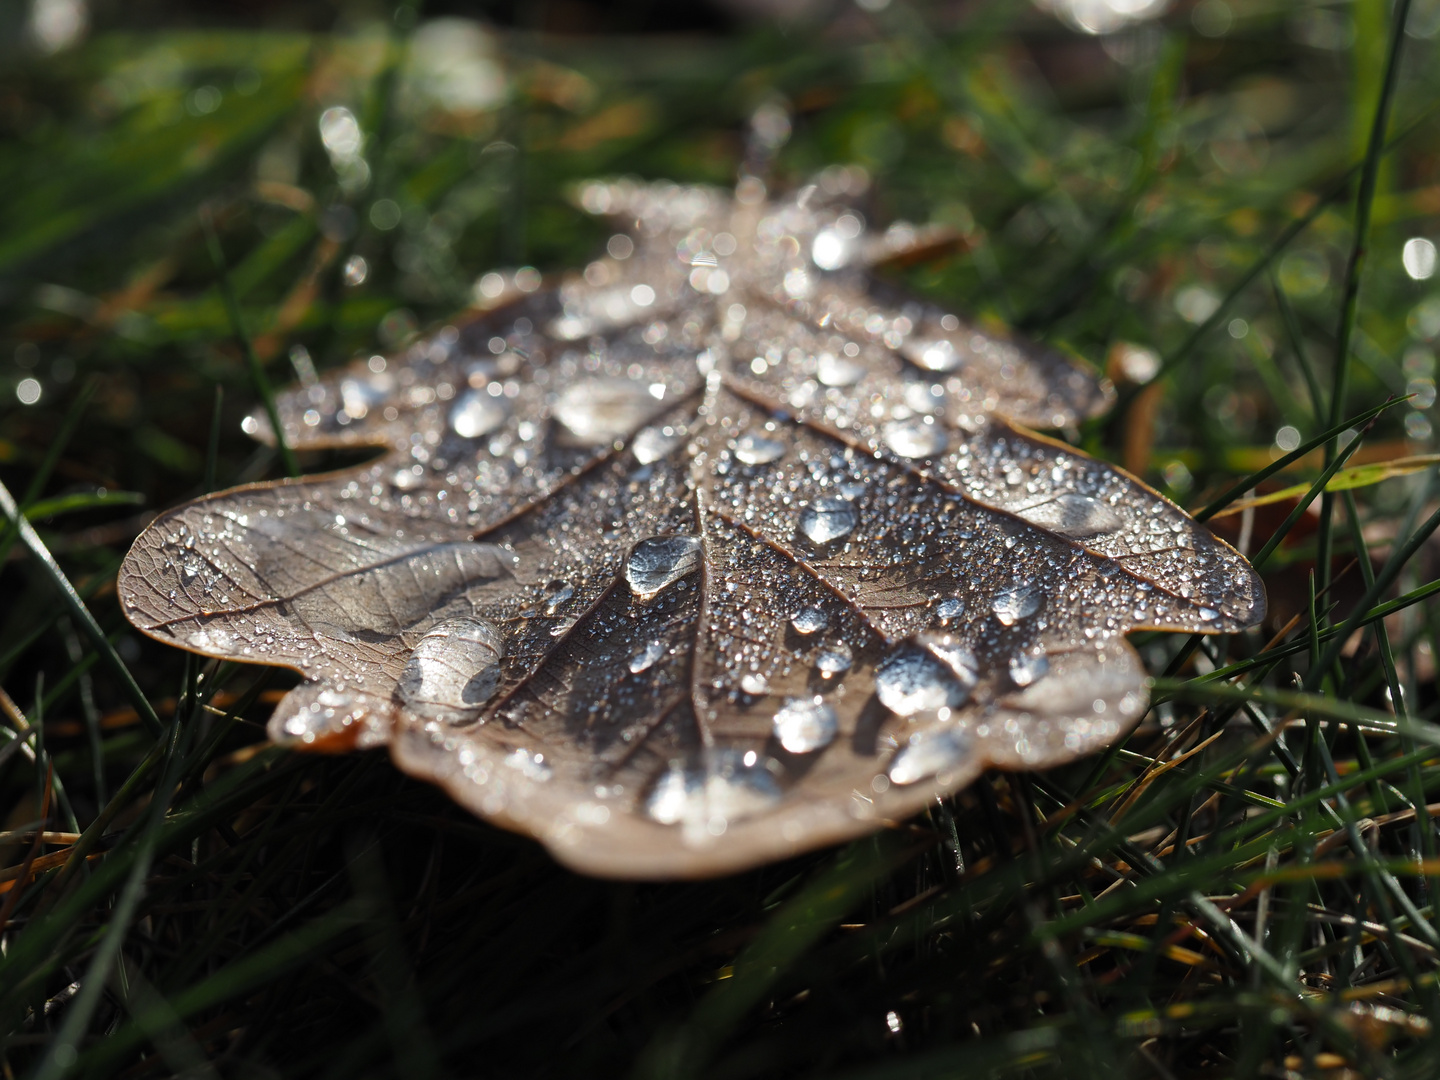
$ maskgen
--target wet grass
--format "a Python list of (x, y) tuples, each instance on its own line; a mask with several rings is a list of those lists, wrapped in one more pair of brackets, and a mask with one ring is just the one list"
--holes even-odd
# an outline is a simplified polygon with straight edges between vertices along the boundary
[[(488, 38), (489, 60), (447, 85), (434, 48), (473, 31), (348, 17), (331, 33), (106, 29), (59, 56), (7, 53), (0, 75), (0, 676), (0, 1067), (6, 1076), (613, 1076), (661, 1077), (1274, 1076), (1432, 1077), (1440, 1067), (1440, 930), (1437, 926), (1440, 700), (1435, 691), (1438, 491), (1432, 417), (1440, 288), (1402, 268), (1402, 244), (1437, 232), (1440, 186), (1433, 5), (1386, 7), (1206, 2), (1101, 43), (1018, 4), (975, 5), (957, 17), (897, 3), (873, 13), (847, 7), (832, 24), (672, 38), (557, 38), (518, 28)], [(261, 726), (292, 674), (194, 659), (138, 638), (120, 618), (113, 577), (129, 541), (156, 511), (207, 490), (291, 471), (238, 429), (273, 386), (396, 344), (466, 305), (476, 276), (492, 266), (581, 267), (605, 238), (565, 197), (578, 178), (616, 172), (725, 183), (745, 153), (745, 118), (770, 100), (790, 107), (795, 131), (773, 166), (779, 184), (834, 162), (860, 161), (874, 177), (873, 217), (946, 222), (965, 233), (961, 251), (895, 272), (911, 287), (1074, 349), (1117, 381), (1121, 407), (1071, 437), (1199, 511), (1262, 566), (1272, 605), (1266, 626), (1225, 638), (1137, 635), (1157, 686), (1142, 726), (1109, 753), (1045, 775), (996, 775), (873, 839), (715, 882), (628, 886), (570, 876), (533, 844), (482, 824), (375, 755), (315, 759), (266, 746)], [(333, 105), (348, 106), (365, 138), (356, 155), (325, 150), (317, 124)], [(301, 454), (295, 468), (315, 472), (345, 459)]]

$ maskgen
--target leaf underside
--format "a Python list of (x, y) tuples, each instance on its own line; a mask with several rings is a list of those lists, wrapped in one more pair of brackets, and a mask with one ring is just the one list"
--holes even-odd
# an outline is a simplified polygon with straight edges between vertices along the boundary
[[(350, 472), (223, 491), (164, 514), (135, 542), (119, 577), (129, 619), (153, 637), (208, 656), (293, 667), (307, 678), (276, 708), (271, 737), (326, 751), (385, 744), (404, 771), (439, 784), (476, 814), (539, 838), (565, 863), (589, 874), (641, 878), (699, 877), (732, 871), (870, 831), (970, 782), (982, 769), (1051, 767), (1112, 743), (1145, 712), (1144, 669), (1122, 635), (1135, 629), (1235, 631), (1264, 617), (1264, 589), (1244, 559), (1173, 505), (1122, 471), (1018, 425), (1059, 429), (1105, 409), (1110, 391), (1058, 352), (977, 327), (938, 307), (891, 294), (867, 269), (924, 239), (902, 229), (875, 236), (845, 204), (847, 172), (832, 170), (788, 203), (767, 202), (753, 180), (731, 194), (665, 184), (594, 183), (581, 192), (585, 208), (623, 223), (608, 256), (552, 289), (524, 291), (526, 275), (488, 275), (480, 284), (490, 308), (389, 358), (365, 361), (279, 399), (287, 442), (301, 449), (379, 444), (390, 453)], [(246, 430), (271, 435), (258, 416)]]

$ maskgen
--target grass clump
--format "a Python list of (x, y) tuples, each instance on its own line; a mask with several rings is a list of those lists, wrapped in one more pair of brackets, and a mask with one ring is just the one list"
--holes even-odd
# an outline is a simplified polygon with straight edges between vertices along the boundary
[[(0, 511), (0, 1067), (6, 1076), (847, 1076), (1433, 1076), (1440, 1067), (1437, 796), (1435, 367), (1440, 307), (1432, 242), (1439, 199), (1433, 4), (1274, 5), (1208, 0), (1097, 38), (1020, 5), (850, 7), (819, 22), (646, 36), (570, 36), (358, 8), (328, 28), (139, 30), (101, 11), (91, 40), (53, 56), (13, 52), (0, 75)], [(1142, 726), (1105, 756), (1046, 774), (994, 776), (873, 839), (713, 883), (633, 886), (572, 877), (530, 843), (484, 825), (374, 756), (306, 759), (265, 745), (262, 724), (292, 675), (187, 657), (140, 639), (121, 620), (112, 583), (126, 545), (156, 510), (217, 486), (345, 465), (342, 455), (282, 457), (243, 438), (238, 421), (277, 384), (391, 346), (469, 303), (476, 275), (495, 265), (582, 266), (605, 236), (565, 200), (578, 178), (618, 172), (727, 183), (744, 155), (747, 117), (780, 102), (795, 128), (772, 168), (784, 184), (834, 162), (858, 161), (872, 174), (876, 220), (944, 221), (963, 233), (964, 250), (902, 272), (907, 286), (1069, 347), (1102, 365), (1121, 390), (1118, 409), (1071, 436), (1193, 508), (1256, 559), (1272, 600), (1266, 626), (1224, 638), (1136, 637), (1157, 682)], [(463, 71), (440, 63), (458, 40)]]

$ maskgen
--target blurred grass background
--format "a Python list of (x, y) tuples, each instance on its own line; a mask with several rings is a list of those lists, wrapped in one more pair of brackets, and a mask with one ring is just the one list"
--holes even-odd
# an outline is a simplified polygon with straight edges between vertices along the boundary
[[(253, 2), (0, 1), (0, 476), (8, 491), (0, 570), (0, 1070), (18, 1076), (1215, 1076), (1432, 1077), (1440, 1067), (1436, 914), (1440, 701), (1435, 692), (1435, 344), (1440, 331), (1439, 1), (1163, 0), (789, 0), (698, 4)], [(567, 201), (575, 180), (614, 173), (728, 184), (744, 152), (747, 120), (762, 106), (790, 118), (772, 184), (792, 187), (826, 164), (856, 163), (872, 175), (871, 219), (948, 223), (964, 236), (953, 255), (893, 272), (913, 289), (1076, 350), (1117, 382), (1120, 408), (1071, 437), (1190, 507), (1225, 511), (1212, 523), (1262, 564), (1272, 603), (1266, 626), (1226, 639), (1136, 638), (1160, 683), (1142, 727), (1112, 754), (1043, 776), (995, 776), (882, 837), (713, 883), (631, 886), (572, 877), (530, 843), (483, 825), (375, 756), (299, 758), (263, 745), (263, 719), (293, 675), (196, 661), (139, 638), (119, 617), (113, 575), (129, 542), (155, 512), (210, 488), (283, 475), (283, 463), (239, 432), (257, 398), (205, 234), (213, 222), (243, 324), (273, 385), (397, 345), (470, 304), (478, 276), (497, 266), (583, 267), (606, 233)], [(306, 472), (355, 460), (313, 454)]]

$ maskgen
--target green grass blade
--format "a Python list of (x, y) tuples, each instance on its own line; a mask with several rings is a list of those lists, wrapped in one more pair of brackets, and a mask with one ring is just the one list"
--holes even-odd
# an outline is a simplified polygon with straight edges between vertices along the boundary
[(120, 683), (132, 705), (151, 734), (158, 739), (163, 733), (164, 727), (146, 697), (85, 604), (30, 524), (21, 515), (8, 489), (0, 482), (0, 512), (18, 529), (20, 538), (59, 594), (64, 605), (107, 667)]

